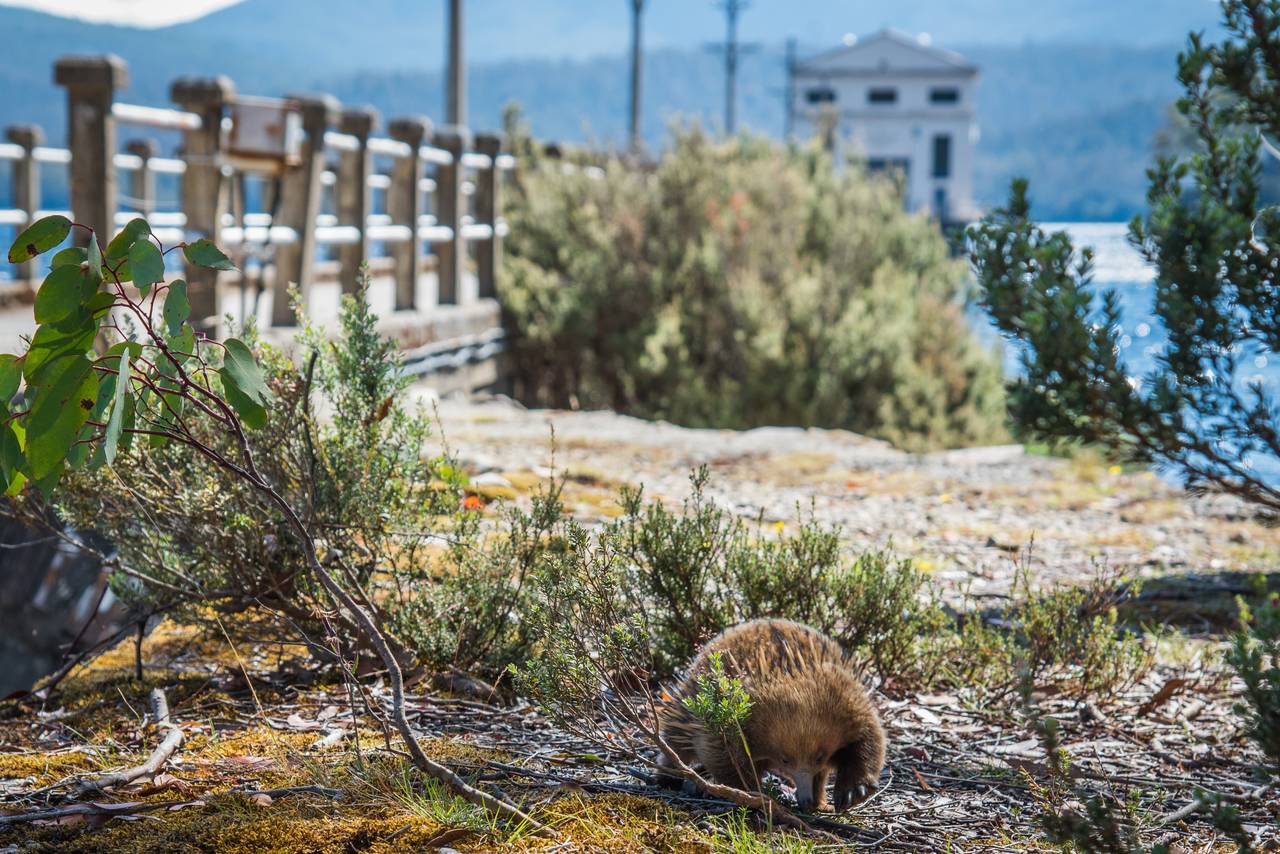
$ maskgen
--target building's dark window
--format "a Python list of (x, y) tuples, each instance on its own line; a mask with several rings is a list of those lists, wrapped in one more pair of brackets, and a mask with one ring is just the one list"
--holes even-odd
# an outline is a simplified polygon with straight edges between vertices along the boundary
[(934, 205), (934, 212), (938, 220), (945, 223), (949, 221), (949, 216), (947, 194), (944, 188), (939, 187), (935, 192)]
[(866, 159), (866, 165), (868, 172), (875, 173), (897, 173), (905, 177), (909, 172), (909, 160), (902, 158), (893, 158), (874, 157)]
[(960, 99), (960, 93), (958, 89), (953, 87), (937, 87), (930, 90), (930, 103), (937, 105), (953, 105), (959, 103)]
[(883, 105), (894, 104), (897, 102), (898, 94), (896, 88), (884, 87), (878, 87), (869, 89), (868, 96), (868, 102), (871, 104)]
[(819, 87), (807, 90), (805, 97), (807, 102), (812, 105), (834, 103), (836, 99), (836, 94), (835, 90), (829, 87)]
[(933, 143), (932, 174), (934, 178), (946, 178), (951, 176), (951, 135), (941, 134), (933, 137)]

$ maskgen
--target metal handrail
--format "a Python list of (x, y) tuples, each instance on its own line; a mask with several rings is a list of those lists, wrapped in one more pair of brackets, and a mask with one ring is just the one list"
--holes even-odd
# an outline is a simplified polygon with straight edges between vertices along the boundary
[(414, 149), (407, 143), (382, 137), (370, 137), (366, 143), (367, 149), (372, 153), (396, 157), (401, 159), (411, 157)]
[(112, 104), (112, 115), (118, 121), (159, 128), (185, 131), (198, 130), (203, 127), (203, 120), (198, 114), (167, 108), (160, 108), (117, 102)]

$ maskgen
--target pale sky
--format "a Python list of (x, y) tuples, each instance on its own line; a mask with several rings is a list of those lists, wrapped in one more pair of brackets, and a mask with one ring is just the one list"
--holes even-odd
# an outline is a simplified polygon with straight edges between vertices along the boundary
[(156, 27), (191, 20), (213, 10), (234, 4), (237, 0), (0, 0), (0, 5), (31, 8), (54, 14), (97, 22), (118, 23), (143, 27)]

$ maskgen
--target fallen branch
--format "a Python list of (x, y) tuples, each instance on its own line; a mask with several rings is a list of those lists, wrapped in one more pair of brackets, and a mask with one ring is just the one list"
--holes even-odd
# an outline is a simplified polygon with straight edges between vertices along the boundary
[(1157, 822), (1157, 826), (1165, 826), (1179, 822), (1204, 809), (1212, 806), (1215, 800), (1225, 800), (1237, 803), (1247, 803), (1259, 800), (1274, 788), (1274, 784), (1267, 784), (1242, 794), (1204, 792), (1196, 797), (1192, 801), (1175, 811), (1165, 816)]
[(140, 779), (154, 777), (177, 750), (181, 744), (184, 736), (181, 728), (171, 721), (167, 699), (162, 689), (154, 688), (150, 696), (153, 718), (160, 729), (167, 734), (144, 763), (122, 771), (105, 774), (79, 783), (74, 790), (75, 797), (133, 783)]
[(74, 816), (93, 817), (112, 817), (184, 806), (194, 802), (172, 801), (136, 801), (134, 802), (108, 803), (91, 802), (71, 804), (67, 806), (44, 810), (10, 815), (0, 815), (0, 827), (39, 821), (56, 821)]
[[(181, 801), (134, 801), (113, 803), (83, 802), (50, 809), (9, 815), (0, 815), (0, 827), (40, 821), (56, 821), (70, 817), (81, 816), (88, 818), (110, 818), (157, 810), (173, 810), (206, 804), (203, 798)], [(227, 795), (241, 795), (249, 797), (265, 795), (273, 799), (300, 794), (313, 794), (341, 801), (346, 795), (345, 790), (313, 785), (303, 785), (262, 790), (252, 789), (240, 789), (218, 794)]]

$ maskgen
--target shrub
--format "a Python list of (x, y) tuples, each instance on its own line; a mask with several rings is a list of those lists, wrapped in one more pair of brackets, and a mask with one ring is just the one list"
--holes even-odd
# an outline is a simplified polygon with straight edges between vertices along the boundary
[(670, 675), (713, 635), (734, 624), (761, 617), (783, 617), (806, 623), (835, 638), (863, 665), (875, 671), (887, 685), (905, 686), (927, 678), (934, 669), (922, 643), (941, 629), (945, 618), (933, 597), (925, 591), (925, 576), (908, 560), (897, 559), (889, 551), (870, 551), (847, 560), (839, 532), (805, 519), (793, 530), (766, 534), (760, 521), (752, 525), (716, 504), (706, 495), (707, 471), (701, 468), (691, 476), (692, 492), (677, 512), (657, 502), (645, 503), (641, 492), (624, 488), (620, 499), (625, 512), (600, 534), (612, 554), (622, 556), (625, 582), (650, 625), (658, 675)]
[(1044, 591), (1036, 591), (1025, 559), (1018, 569), (1010, 603), (1002, 609), (966, 615), (958, 632), (956, 655), (947, 657), (946, 679), (959, 684), (976, 684), (997, 692), (1008, 692), (1028, 677), (1036, 685), (1050, 684), (1067, 694), (1108, 697), (1141, 680), (1152, 666), (1152, 655), (1138, 636), (1118, 625), (1118, 606), (1136, 593), (1134, 586), (1118, 576), (1101, 573), (1084, 586), (1063, 586)]
[(512, 223), (501, 293), (512, 333), (517, 394), (529, 403), (559, 407), (603, 407), (692, 426), (740, 428), (769, 424), (839, 427), (877, 435), (909, 449), (982, 443), (1003, 437), (1003, 402), (998, 361), (977, 344), (964, 318), (965, 274), (933, 222), (904, 213), (893, 181), (868, 176), (855, 164), (839, 169), (818, 150), (784, 150), (763, 140), (741, 137), (720, 144), (697, 130), (676, 131), (669, 150), (650, 173), (613, 159), (599, 171), (570, 171), (522, 150), (517, 190), (506, 214)]

